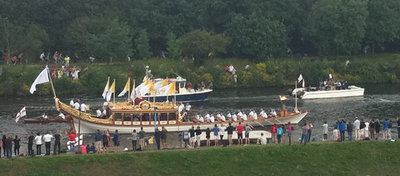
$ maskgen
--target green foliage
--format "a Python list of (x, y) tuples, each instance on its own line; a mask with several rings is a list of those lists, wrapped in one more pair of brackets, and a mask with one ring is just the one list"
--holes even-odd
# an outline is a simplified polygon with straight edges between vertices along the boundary
[(183, 36), (179, 39), (181, 43), (181, 46), (183, 55), (188, 56), (192, 56), (196, 58), (194, 59), (204, 59), (211, 56), (215, 56), (221, 53), (225, 53), (226, 51), (226, 46), (228, 42), (228, 40), (221, 34), (214, 34), (206, 31), (200, 30), (195, 30), (193, 31), (188, 33)]
[[(69, 155), (63, 155), (55, 157), (26, 157), (0, 160), (0, 166), (7, 175), (133, 175), (228, 175), (243, 175), (244, 171), (251, 175), (352, 175), (356, 176), (375, 175), (397, 175), (400, 151), (399, 142), (381, 141), (369, 142), (317, 143), (306, 145), (277, 145), (237, 147), (228, 148), (212, 147), (199, 150), (181, 150), (158, 152), (142, 152), (136, 153), (126, 152), (103, 154)], [(128, 163), (141, 163), (139, 164), (126, 164)]]
[(176, 59), (180, 57), (181, 57), (182, 52), (181, 48), (179, 44), (179, 41), (174, 34), (170, 32), (167, 36), (167, 57), (170, 58)]
[(314, 40), (314, 44), (318, 47), (320, 55), (329, 55), (333, 56), (354, 54), (359, 52), (361, 48), (361, 42), (365, 34), (366, 20), (368, 16), (368, 10), (367, 1), (363, 0), (320, 0), (315, 3), (311, 12), (308, 23), (308, 33)]
[(44, 46), (48, 41), (48, 35), (45, 30), (41, 28), (41, 26), (34, 24), (30, 23), (22, 24), (16, 24), (11, 22), (7, 19), (0, 19), (0, 42), (0, 50), (4, 53), (10, 53), (11, 57), (16, 56), (22, 54), (22, 58), (18, 58), (22, 61), (20, 62), (28, 63), (28, 60), (36, 61), (32, 59), (36, 59), (39, 60), (39, 54)]
[(147, 34), (146, 30), (142, 30), (139, 32), (139, 36), (135, 41), (136, 47), (136, 51), (135, 55), (140, 59), (150, 58), (151, 56), (150, 48), (149, 43), (148, 32)]
[(98, 59), (106, 59), (107, 62), (109, 58), (113, 58), (117, 60), (124, 60), (128, 55), (132, 53), (131, 30), (125, 23), (120, 21), (118, 18), (108, 17), (82, 17), (77, 19), (72, 23), (68, 29), (67, 39), (70, 45), (74, 46), (75, 50), (81, 53), (86, 56), (96, 55)]
[(264, 60), (268, 58), (278, 57), (283, 55), (287, 48), (287, 35), (285, 27), (281, 22), (264, 17), (258, 14), (254, 13), (247, 17), (240, 15), (234, 17), (225, 34), (231, 39), (230, 44), (230, 51), (233, 55), (237, 55), (243, 57), (248, 57), (253, 58), (256, 60)]
[(375, 49), (375, 46), (381, 50), (385, 50), (384, 45), (385, 42), (391, 42), (395, 40), (400, 38), (400, 1), (396, 0), (387, 0), (383, 1), (377, 0), (368, 0), (368, 7), (369, 15), (367, 19), (367, 29), (365, 37), (365, 42), (372, 47), (372, 53)]

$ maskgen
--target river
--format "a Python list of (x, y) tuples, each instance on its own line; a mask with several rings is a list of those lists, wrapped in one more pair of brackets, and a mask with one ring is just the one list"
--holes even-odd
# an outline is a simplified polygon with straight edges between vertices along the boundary
[[(339, 117), (354, 121), (355, 117), (362, 119), (382, 119), (389, 118), (393, 120), (400, 115), (398, 111), (400, 108), (400, 85), (385, 84), (383, 85), (362, 85), (366, 89), (364, 97), (341, 98), (318, 100), (298, 100), (298, 106), (300, 110), (307, 110), (311, 112), (299, 123), (312, 122), (314, 126), (313, 134), (320, 138), (322, 129), (321, 126), (326, 120), (331, 127)], [(234, 89), (217, 90), (212, 93), (207, 101), (191, 103), (192, 108), (199, 109), (201, 113), (222, 113), (242, 111), (247, 113), (251, 110), (258, 112), (263, 109), (269, 112), (271, 108), (279, 110), (281, 106), (279, 99), (279, 95), (286, 94), (288, 88), (238, 88)], [(63, 130), (69, 129), (69, 124), (63, 123), (37, 124), (24, 124), (22, 120), (15, 124), (15, 115), (22, 107), (27, 106), (27, 118), (39, 117), (42, 112), (48, 112), (50, 117), (57, 115), (52, 97), (46, 96), (32, 96), (30, 97), (20, 97), (16, 98), (10, 97), (1, 97), (0, 102), (0, 134), (2, 135), (7, 133), (25, 136), (30, 132), (39, 132), (44, 133), (48, 131)], [(83, 95), (74, 97), (61, 97), (62, 101), (68, 103), (71, 98), (78, 98), (94, 107), (98, 107), (102, 105), (103, 101), (101, 97), (90, 97)], [(290, 111), (294, 108), (294, 98), (289, 96), (289, 100), (286, 105)], [(125, 99), (118, 99), (119, 102)]]

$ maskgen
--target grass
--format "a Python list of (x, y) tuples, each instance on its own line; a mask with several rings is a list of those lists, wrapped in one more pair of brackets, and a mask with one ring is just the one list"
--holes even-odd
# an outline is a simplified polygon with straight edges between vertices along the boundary
[(50, 157), (18, 158), (8, 160), (0, 159), (0, 167), (4, 175), (336, 175), (398, 175), (397, 171), (400, 163), (400, 143), (396, 142), (351, 142), (349, 143), (320, 143), (308, 145), (280, 146), (255, 146), (224, 148), (210, 148), (199, 150), (180, 150), (159, 152), (127, 153), (83, 155), (67, 155)]

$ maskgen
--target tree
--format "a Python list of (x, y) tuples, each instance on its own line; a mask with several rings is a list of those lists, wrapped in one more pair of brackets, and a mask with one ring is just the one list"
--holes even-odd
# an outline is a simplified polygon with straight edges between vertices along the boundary
[(167, 36), (167, 57), (175, 59), (181, 57), (182, 50), (181, 49), (179, 43), (179, 41), (174, 34), (175, 33), (170, 32)]
[(146, 30), (141, 30), (139, 33), (139, 37), (135, 40), (136, 48), (136, 56), (140, 59), (150, 58), (151, 56), (149, 41), (149, 38), (147, 33)]
[(264, 17), (254, 13), (247, 17), (240, 15), (235, 16), (232, 21), (229, 25), (226, 35), (230, 38), (230, 52), (237, 56), (246, 57), (250, 57), (257, 60), (263, 60), (267, 58), (276, 57), (282, 56), (285, 52), (287, 48), (287, 34), (284, 26), (281, 22)]
[(10, 22), (8, 19), (4, 18), (0, 20), (0, 42), (0, 48), (4, 53), (10, 53), (11, 57), (14, 56), (22, 56), (22, 58), (26, 63), (30, 60), (32, 61), (39, 58), (39, 54), (43, 51), (43, 46), (48, 40), (48, 34), (38, 25), (29, 23), (27, 24), (17, 24)]
[(367, 25), (365, 39), (365, 44), (370, 45), (373, 55), (375, 52), (375, 48), (377, 47), (382, 50), (384, 50), (384, 43), (388, 42), (392, 42), (397, 39), (400, 39), (400, 1), (396, 0), (387, 0), (383, 1), (377, 0), (368, 0), (368, 7), (369, 15), (367, 19)]
[(320, 55), (349, 55), (359, 53), (361, 46), (361, 42), (364, 37), (366, 24), (366, 19), (368, 15), (367, 6), (367, 1), (363, 0), (320, 0), (314, 4), (310, 17), (307, 31), (310, 36), (317, 47)]
[(200, 30), (195, 30), (193, 31), (188, 33), (184, 35), (179, 39), (181, 43), (182, 53), (186, 56), (191, 56), (195, 57), (197, 61), (207, 58), (208, 56), (221, 54), (222, 53), (226, 53), (226, 46), (228, 43), (228, 41), (224, 35), (220, 34), (216, 34), (210, 33), (206, 31)]
[(125, 23), (121, 22), (118, 18), (108, 17), (83, 17), (77, 19), (72, 23), (68, 29), (67, 35), (67, 39), (70, 45), (75, 47), (74, 49), (87, 56), (94, 55), (99, 58), (107, 58), (105, 59), (112, 58), (118, 60), (123, 60), (127, 56), (132, 53), (131, 30)]

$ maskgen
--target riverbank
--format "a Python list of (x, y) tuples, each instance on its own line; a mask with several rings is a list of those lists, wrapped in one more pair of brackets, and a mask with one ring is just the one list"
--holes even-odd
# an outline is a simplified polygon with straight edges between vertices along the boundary
[[(54, 83), (57, 95), (85, 94), (92, 95), (101, 95), (108, 76), (112, 79), (116, 79), (116, 89), (118, 93), (123, 87), (128, 77), (136, 80), (137, 85), (142, 81), (145, 71), (145, 66), (149, 65), (154, 77), (175, 77), (179, 75), (185, 78), (192, 83), (194, 87), (199, 86), (201, 81), (208, 85), (212, 84), (214, 89), (219, 89), (237, 87), (267, 87), (292, 85), (301, 72), (306, 81), (306, 85), (318, 85), (319, 82), (328, 78), (329, 73), (332, 73), (334, 78), (338, 80), (346, 80), (351, 83), (358, 84), (395, 83), (400, 83), (400, 54), (388, 54), (386, 55), (380, 55), (364, 57), (341, 57), (333, 59), (321, 58), (279, 59), (271, 59), (264, 62), (257, 63), (246, 59), (220, 59), (216, 58), (208, 60), (201, 66), (195, 65), (193, 60), (188, 59), (184, 60), (162, 59), (157, 58), (142, 60), (136, 60), (129, 62), (97, 63), (92, 64), (86, 63), (74, 63), (70, 66), (75, 66), (81, 70), (80, 79), (74, 80), (65, 76), (59, 79), (54, 80)], [(44, 63), (41, 65), (0, 65), (0, 96), (25, 96), (30, 95), (29, 90), (30, 86), (43, 67)], [(39, 85), (36, 95), (52, 95), (51, 89), (49, 84)], [(232, 73), (225, 72), (225, 66), (232, 64), (235, 67), (238, 81), (235, 85)], [(62, 65), (50, 65), (50, 69), (60, 69)]]
[(398, 175), (398, 167), (400, 151), (400, 142), (378, 142), (355, 142), (333, 143), (316, 143), (304, 146), (300, 145), (289, 146), (284, 145), (253, 146), (225, 148), (205, 148), (198, 150), (180, 150), (157, 152), (140, 152), (134, 153), (130, 152), (84, 155), (67, 155), (47, 157), (19, 158), (8, 160), (0, 159), (0, 167), (3, 173), (10, 175), (121, 175), (241, 175), (245, 174), (256, 175), (369, 175)]

